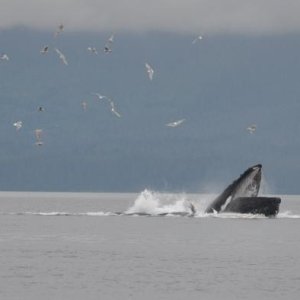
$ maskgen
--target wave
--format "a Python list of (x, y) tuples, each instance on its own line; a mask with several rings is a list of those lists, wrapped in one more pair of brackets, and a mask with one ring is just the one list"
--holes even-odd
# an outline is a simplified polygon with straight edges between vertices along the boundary
[(190, 206), (191, 202), (187, 201), (185, 195), (179, 195), (161, 194), (154, 192), (150, 191), (146, 189), (138, 196), (134, 203), (124, 214), (140, 214), (142, 213), (152, 215), (168, 214), (181, 213), (185, 214), (191, 213)]
[(101, 212), (103, 211), (97, 212), (73, 212), (41, 212), (28, 211), (24, 212), (17, 212), (3, 213), (0, 214), (4, 215), (19, 215), (24, 216), (28, 215), (37, 216), (108, 216), (117, 215), (116, 213), (108, 212)]
[[(185, 212), (172, 212), (149, 214), (151, 213), (137, 212), (132, 213), (124, 212), (106, 212), (100, 211), (98, 212), (83, 212), (79, 213), (67, 212), (20, 212), (0, 213), (2, 215), (6, 215), (27, 216), (31, 215), (32, 216), (57, 217), (98, 217), (121, 216), (144, 217), (183, 217), (206, 218), (233, 219), (271, 219), (263, 215), (257, 214), (251, 214), (229, 213), (204, 213), (198, 212), (193, 215), (189, 213)], [(279, 219), (300, 219), (300, 215), (296, 214), (293, 214), (289, 211), (278, 213), (278, 215), (272, 218)]]
[(290, 211), (286, 211), (284, 212), (279, 212), (277, 216), (277, 218), (284, 219), (288, 218), (289, 219), (300, 219), (300, 215), (296, 214), (292, 214), (292, 212)]

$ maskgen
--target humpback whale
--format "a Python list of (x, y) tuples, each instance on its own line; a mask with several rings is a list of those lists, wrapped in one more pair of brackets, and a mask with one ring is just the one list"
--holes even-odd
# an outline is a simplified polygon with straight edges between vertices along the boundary
[(206, 213), (221, 212), (232, 212), (243, 213), (262, 214), (266, 216), (275, 216), (279, 211), (279, 207), (281, 199), (277, 197), (264, 197), (258, 196), (261, 180), (262, 164), (257, 164), (247, 169), (239, 178), (235, 180), (206, 208)]

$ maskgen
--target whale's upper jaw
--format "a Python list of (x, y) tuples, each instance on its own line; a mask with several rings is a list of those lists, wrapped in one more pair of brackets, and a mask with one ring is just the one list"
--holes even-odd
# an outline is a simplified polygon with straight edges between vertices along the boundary
[(262, 168), (262, 165), (260, 164), (256, 164), (258, 165), (253, 166), (248, 169), (251, 173), (252, 170), (252, 172), (257, 171), (261, 172)]
[(257, 165), (251, 167), (252, 170), (260, 169), (261, 170), (262, 169), (262, 165), (261, 164), (257, 164)]
[(260, 187), (261, 180), (262, 166), (259, 164), (249, 168), (232, 184), (233, 188), (231, 194), (231, 200), (232, 200), (239, 197), (256, 197), (258, 194)]

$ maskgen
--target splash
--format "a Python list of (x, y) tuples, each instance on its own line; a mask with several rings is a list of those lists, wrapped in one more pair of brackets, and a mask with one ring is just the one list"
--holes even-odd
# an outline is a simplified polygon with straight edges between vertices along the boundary
[(208, 204), (217, 196), (213, 194), (171, 194), (156, 192), (146, 189), (133, 199), (133, 204), (125, 211), (118, 212), (104, 211), (77, 212), (71, 211), (34, 211), (12, 212), (0, 212), (0, 215), (10, 215), (50, 217), (89, 217), (132, 216), (149, 216), (172, 217), (176, 216), (183, 217), (190, 217), (212, 219), (300, 219), (299, 211), (295, 212), (291, 211), (285, 211), (279, 212), (277, 216), (273, 218), (265, 217), (264, 215), (256, 214), (246, 214), (225, 212), (221, 213), (214, 212), (212, 213), (205, 213), (205, 210)]
[(263, 195), (270, 195), (275, 194), (275, 192), (273, 188), (272, 188), (270, 184), (267, 180), (263, 172), (262, 173), (260, 189), (260, 194)]
[(293, 215), (291, 211), (284, 211), (286, 212), (282, 212), (278, 213), (277, 218), (284, 219), (300, 219), (300, 215), (294, 214)]
[(156, 215), (169, 214), (181, 214), (183, 215), (191, 213), (190, 204), (186, 199), (185, 195), (163, 194), (150, 191), (146, 189), (142, 192), (140, 194), (137, 198), (134, 203), (124, 214), (144, 214), (156, 216)]

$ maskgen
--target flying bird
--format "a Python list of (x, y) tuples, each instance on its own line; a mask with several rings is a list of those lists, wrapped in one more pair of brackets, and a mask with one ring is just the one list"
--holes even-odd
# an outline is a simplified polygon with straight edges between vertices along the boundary
[(99, 100), (103, 100), (103, 99), (107, 100), (110, 105), (111, 111), (112, 113), (118, 117), (121, 117), (121, 114), (116, 110), (115, 105), (112, 99), (104, 95), (102, 95), (98, 93), (91, 93), (96, 96), (97, 96)]
[(3, 60), (9, 61), (9, 59), (8, 55), (4, 53), (5, 54), (1, 54), (0, 59)]
[(49, 49), (49, 46), (47, 45), (45, 45), (40, 51), (41, 54), (47, 54)]
[(109, 99), (107, 96), (99, 94), (100, 93), (90, 93), (93, 95), (97, 96), (99, 100), (108, 99)]
[(43, 144), (42, 140), (41, 139), (43, 130), (41, 129), (35, 129), (35, 133), (36, 141), (35, 145), (40, 146), (44, 145)]
[(107, 53), (111, 53), (112, 51), (112, 45), (114, 41), (114, 34), (112, 34), (107, 41), (104, 47), (104, 52)]
[(112, 51), (112, 49), (107, 45), (105, 45), (104, 50), (105, 53), (111, 53)]
[(186, 119), (182, 119), (172, 122), (166, 124), (166, 126), (175, 128), (176, 127), (182, 124), (185, 120)]
[(251, 125), (245, 129), (248, 130), (249, 133), (252, 134), (256, 131), (257, 127), (256, 124), (253, 124)]
[(92, 53), (97, 55), (98, 53), (96, 48), (94, 47), (89, 47), (86, 49)]
[(150, 80), (151, 80), (153, 79), (154, 71), (152, 67), (147, 63), (145, 63), (146, 71)]
[(13, 126), (15, 126), (17, 131), (21, 129), (22, 125), (22, 121), (18, 121), (14, 123), (13, 122)]
[(81, 104), (83, 110), (86, 111), (87, 109), (87, 102), (86, 101), (82, 101)]
[(109, 36), (108, 43), (112, 44), (114, 41), (114, 34), (113, 33), (110, 37)]
[(204, 38), (200, 35), (201, 36), (197, 36), (192, 42), (192, 44), (194, 44), (203, 39)]
[(112, 100), (108, 101), (110, 102), (111, 110), (112, 113), (116, 115), (116, 116), (120, 118), (121, 117), (120, 113), (117, 112), (115, 108), (114, 102)]
[(55, 50), (62, 62), (66, 65), (68, 65), (68, 63), (65, 56), (59, 49), (55, 48)]
[(57, 31), (54, 33), (54, 37), (57, 37), (64, 29), (64, 25), (61, 23), (58, 27)]

